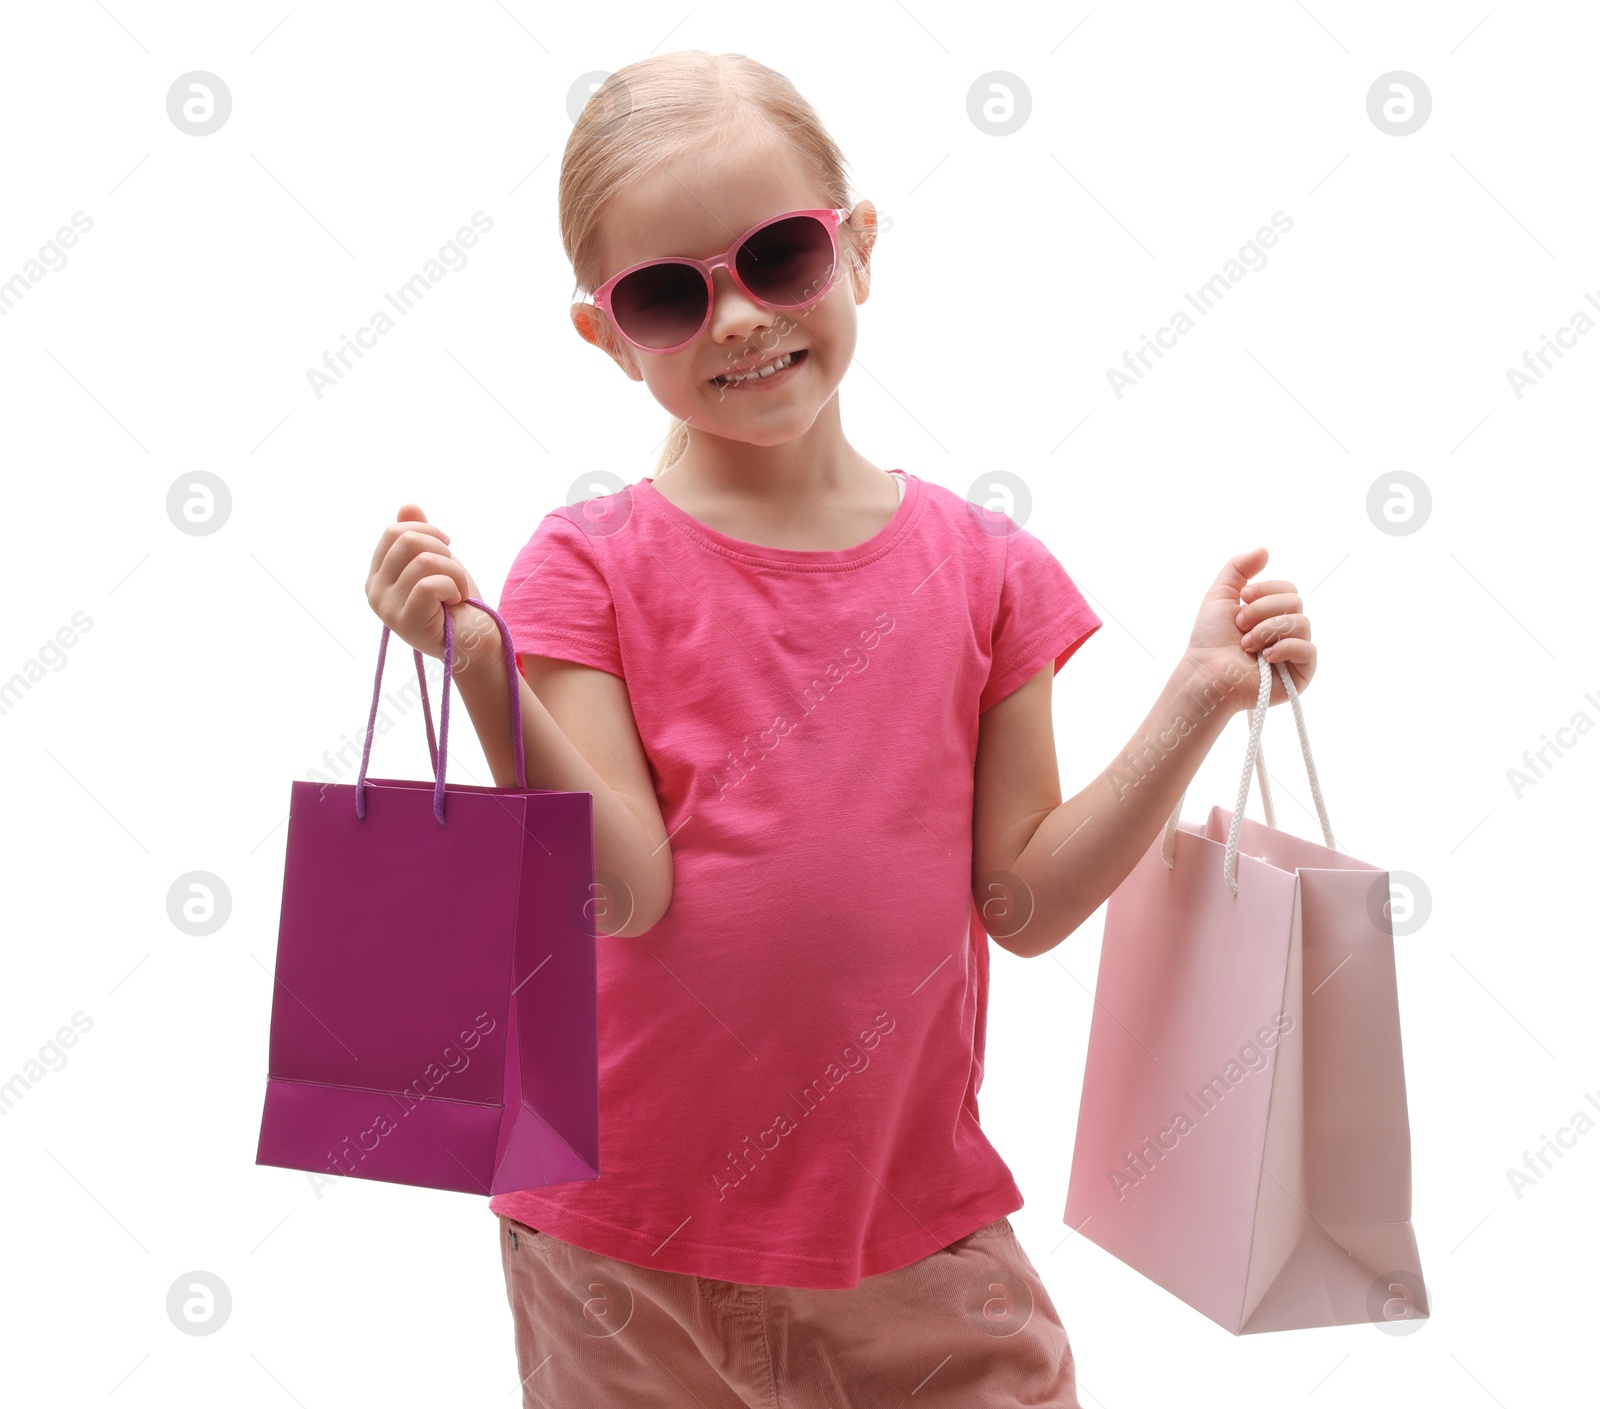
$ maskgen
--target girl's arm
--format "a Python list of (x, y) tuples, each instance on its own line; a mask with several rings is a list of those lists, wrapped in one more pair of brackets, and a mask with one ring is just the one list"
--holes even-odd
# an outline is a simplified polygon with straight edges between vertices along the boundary
[(1227, 678), (1187, 654), (1134, 734), (1098, 778), (1062, 803), (1053, 740), (1051, 697), (1053, 663), (981, 715), (974, 804), (973, 896), (997, 944), (1022, 957), (1036, 957), (1055, 947), (1093, 913), (1121, 883), (1158, 834), (1220, 732), (1241, 706)]
[[(671, 850), (624, 681), (608, 672), (573, 662), (523, 655), (528, 678), (519, 677), (527, 787), (592, 793), (596, 885), (596, 933), (626, 939), (645, 933), (658, 922), (671, 900), (673, 885)], [(458, 631), (458, 647), (467, 663), (457, 669), (456, 686), (476, 729), (497, 788), (517, 787), (504, 644), (494, 623), (483, 616), (484, 629)]]
[(1045, 953), (1066, 938), (1116, 890), (1159, 833), (1232, 714), (1255, 705), (1259, 687), (1258, 651), (1274, 668), (1270, 704), (1288, 699), (1276, 668), (1283, 661), (1302, 692), (1315, 674), (1317, 650), (1292, 581), (1249, 581), (1266, 563), (1267, 550), (1259, 548), (1229, 559), (1203, 598), (1187, 651), (1138, 729), (1098, 778), (1063, 804), (1054, 751), (1051, 697), (1053, 662), (981, 715), (974, 793), (973, 894), (990, 934), (1005, 948), (1025, 958)]

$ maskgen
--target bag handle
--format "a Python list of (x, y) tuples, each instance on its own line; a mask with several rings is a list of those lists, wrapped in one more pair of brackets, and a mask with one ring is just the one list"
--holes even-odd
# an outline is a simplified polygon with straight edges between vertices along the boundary
[[(1259, 779), (1268, 826), (1276, 826), (1263, 760), (1261, 736), (1270, 702), (1271, 684), (1271, 665), (1258, 653), (1259, 681), (1258, 697), (1253, 711), (1244, 765), (1224, 856), (1224, 878), (1232, 893), (1237, 894), (1237, 863), (1238, 844), (1253, 768)], [(1311, 752), (1299, 696), (1286, 664), (1280, 661), (1277, 667), (1294, 714), (1303, 757), (1326, 846), (1333, 850), (1340, 850), (1333, 836)], [(1162, 843), (1162, 858), (1169, 871), (1174, 865), (1175, 839), (1184, 793), (1180, 795), (1165, 825)]]
[[(422, 655), (419, 650), (413, 650), (421, 691), (422, 704), (435, 780), (433, 813), (440, 824), (444, 824), (445, 777), (447, 762), (448, 717), (454, 653), (452, 614), (446, 606), (444, 617), (444, 673), (441, 698), (439, 737), (435, 743)], [(465, 604), (476, 606), (489, 614), (499, 630), (508, 671), (513, 740), (518, 790), (527, 790), (518, 668), (509, 628), (499, 614), (485, 602), (471, 597), (463, 599)], [(373, 695), (360, 769), (355, 789), (356, 811), (359, 819), (365, 819), (365, 786), (387, 648), (391, 630), (386, 623), (382, 631)]]

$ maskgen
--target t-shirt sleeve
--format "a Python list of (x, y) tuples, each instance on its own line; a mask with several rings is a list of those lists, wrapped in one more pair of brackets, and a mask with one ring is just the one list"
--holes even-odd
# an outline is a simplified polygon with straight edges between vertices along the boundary
[(993, 626), (990, 673), (979, 703), (980, 714), (1032, 678), (1047, 663), (1053, 661), (1055, 672), (1102, 624), (1067, 573), (1040, 539), (1020, 528), (1006, 536), (1007, 550), (997, 612)]
[(517, 655), (532, 654), (569, 660), (624, 676), (612, 593), (585, 531), (559, 510), (548, 513), (511, 565), (497, 609), (508, 626)]

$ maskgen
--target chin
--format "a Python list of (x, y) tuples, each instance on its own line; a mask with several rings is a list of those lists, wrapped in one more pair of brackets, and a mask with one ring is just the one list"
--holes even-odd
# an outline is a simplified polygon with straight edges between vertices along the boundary
[(808, 432), (815, 420), (813, 416), (803, 421), (791, 418), (780, 425), (767, 425), (757, 428), (739, 424), (713, 425), (700, 427), (721, 438), (760, 447), (770, 447), (784, 444), (797, 440)]

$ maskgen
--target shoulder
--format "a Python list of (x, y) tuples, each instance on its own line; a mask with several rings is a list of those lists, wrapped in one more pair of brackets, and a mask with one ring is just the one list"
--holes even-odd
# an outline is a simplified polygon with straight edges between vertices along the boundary
[(925, 508), (935, 532), (942, 534), (952, 549), (959, 548), (968, 573), (998, 591), (1008, 572), (1036, 570), (1055, 560), (1053, 553), (1043, 541), (1016, 521), (1017, 506), (999, 482), (987, 494), (980, 476), (970, 498), (932, 481), (923, 481)]
[(624, 561), (643, 552), (642, 537), (649, 532), (644, 496), (637, 485), (625, 485), (616, 491), (557, 506), (549, 511), (539, 526), (539, 532), (552, 541), (574, 550), (585, 551), (598, 566)]
[(518, 561), (536, 558), (580, 559), (598, 567), (601, 561), (601, 548), (617, 531), (626, 518), (626, 509), (619, 501), (626, 497), (621, 493), (556, 506), (545, 513), (518, 553)]
[[(538, 597), (559, 589), (609, 595), (610, 581), (603, 558), (596, 545), (602, 539), (604, 519), (591, 517), (590, 506), (597, 501), (583, 501), (574, 505), (562, 505), (547, 511), (515, 555), (505, 579), (504, 596), (509, 600), (527, 596)], [(591, 526), (598, 523), (603, 527), (598, 530)]]

